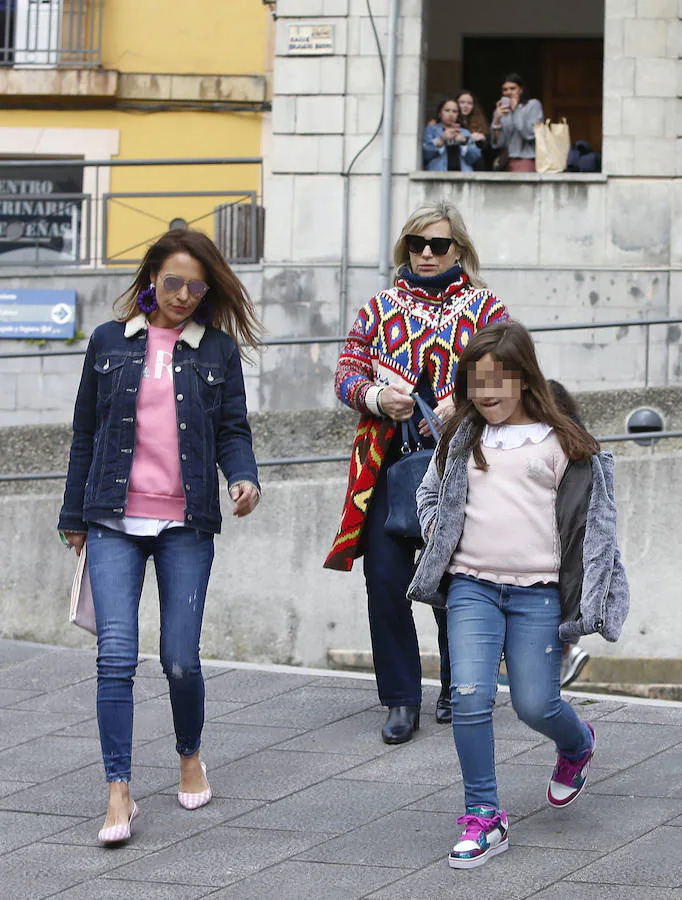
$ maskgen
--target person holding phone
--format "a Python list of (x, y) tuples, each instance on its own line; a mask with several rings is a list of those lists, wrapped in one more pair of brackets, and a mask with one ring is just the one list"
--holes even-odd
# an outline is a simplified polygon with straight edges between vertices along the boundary
[(431, 171), (473, 171), (474, 167), (481, 157), (481, 152), (468, 129), (464, 128), (459, 120), (459, 109), (456, 99), (450, 98), (441, 102), (437, 109), (435, 123), (428, 123), (425, 128), (423, 146), (424, 167)]
[(534, 125), (544, 120), (543, 106), (538, 99), (528, 99), (523, 78), (516, 73), (510, 73), (502, 81), (502, 96), (497, 102), (492, 122), (492, 148), (501, 152), (498, 158), (502, 162), (497, 166), (500, 170), (512, 172), (535, 172), (535, 144)]

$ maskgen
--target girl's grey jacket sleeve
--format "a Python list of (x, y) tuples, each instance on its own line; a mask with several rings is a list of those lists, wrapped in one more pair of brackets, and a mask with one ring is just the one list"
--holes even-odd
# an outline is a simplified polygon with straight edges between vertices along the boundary
[(426, 542), (430, 528), (436, 518), (439, 492), (441, 481), (436, 465), (436, 454), (434, 453), (426, 473), (416, 493), (417, 507), (417, 512), (423, 539)]

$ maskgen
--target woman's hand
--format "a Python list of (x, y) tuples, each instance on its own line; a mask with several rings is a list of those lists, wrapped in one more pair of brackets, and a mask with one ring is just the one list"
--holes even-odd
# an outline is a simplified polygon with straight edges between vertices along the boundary
[(471, 136), (473, 141), (477, 143), (483, 141), (485, 141), (485, 136), (483, 133), (474, 131), (476, 132), (472, 132)]
[(455, 141), (458, 135), (458, 130), (457, 126), (446, 126), (444, 130), (442, 137), (443, 143), (447, 144)]
[(379, 394), (379, 400), (380, 406), (385, 415), (396, 421), (406, 421), (410, 419), (414, 412), (415, 400), (410, 395), (410, 390), (406, 387), (395, 385), (389, 385), (381, 390)]
[[(435, 415), (440, 419), (443, 425), (454, 415), (455, 409), (451, 396), (438, 403), (434, 410)], [(431, 436), (431, 432), (426, 419), (422, 419), (419, 423), (418, 428), (420, 435), (424, 437)], [(442, 427), (437, 430), (442, 433)]]
[(77, 555), (80, 555), (87, 538), (87, 532), (73, 532), (69, 533), (63, 533), (68, 544), (76, 550)]
[(256, 487), (249, 482), (241, 481), (231, 486), (229, 490), (230, 496), (235, 504), (233, 511), (233, 515), (239, 517), (244, 517), (250, 514), (255, 508), (259, 501), (259, 493)]

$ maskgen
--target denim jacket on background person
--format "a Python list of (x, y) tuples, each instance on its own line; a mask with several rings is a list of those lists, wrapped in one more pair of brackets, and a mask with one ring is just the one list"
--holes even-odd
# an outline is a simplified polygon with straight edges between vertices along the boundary
[[(124, 518), (135, 447), (137, 399), (147, 351), (147, 319), (142, 314), (126, 322), (111, 321), (97, 327), (89, 340), (74, 412), (73, 435), (65, 493), (57, 528), (68, 531), (88, 531), (87, 523), (106, 518)], [(243, 480), (259, 486), (246, 407), (244, 384), (238, 346), (233, 338), (219, 330), (190, 321), (179, 335), (173, 350), (172, 373), (177, 420), (181, 475), (185, 500), (185, 525), (199, 530), (218, 533), (221, 527), (217, 464), (231, 486)]]
[[(424, 163), (426, 170), (437, 171), (448, 171), (448, 157), (446, 145), (438, 146), (434, 143), (436, 139), (441, 138), (444, 132), (444, 127), (440, 122), (432, 125), (427, 125), (424, 132), (423, 149)], [(473, 140), (470, 132), (462, 127), (461, 134), (467, 139), (467, 143), (460, 144), (460, 157), (461, 171), (470, 172), (481, 157), (481, 150)]]
[[(608, 641), (617, 641), (629, 609), (629, 587), (617, 541), (614, 490), (615, 459), (609, 452), (600, 452), (587, 460), (569, 461), (557, 490), (556, 515), (561, 551), (559, 582), (562, 621), (558, 631), (561, 640), (575, 643), (583, 634), (599, 633)], [(471, 426), (465, 420), (451, 440), (443, 478), (437, 473), (435, 453), (416, 495), (419, 521), (425, 543), (413, 580), (407, 592), (408, 600), (424, 602), (441, 607), (446, 604), (441, 582), (460, 539), (464, 526), (468, 479), (467, 465), (472, 451), (464, 452), (463, 448), (469, 438)]]

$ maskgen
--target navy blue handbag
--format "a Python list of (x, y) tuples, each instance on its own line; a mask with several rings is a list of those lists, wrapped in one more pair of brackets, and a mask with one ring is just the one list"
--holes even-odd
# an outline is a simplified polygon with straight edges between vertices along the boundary
[[(412, 420), (401, 423), (402, 433), (401, 457), (387, 469), (388, 514), (385, 523), (385, 531), (394, 536), (416, 539), (421, 539), (421, 532), (417, 516), (416, 493), (430, 463), (434, 450), (422, 448), (419, 434)], [(438, 427), (443, 423), (417, 393), (412, 395), (428, 424), (435, 442), (439, 439)], [(413, 447), (410, 440), (412, 435)]]

